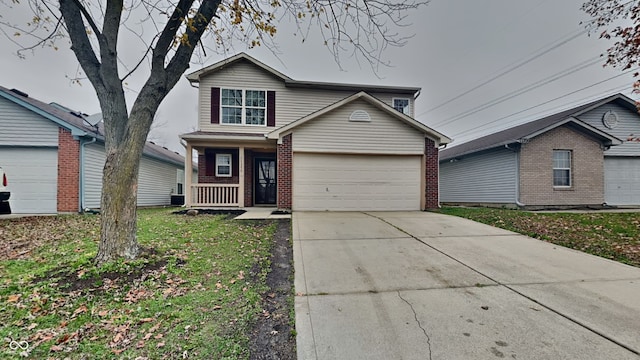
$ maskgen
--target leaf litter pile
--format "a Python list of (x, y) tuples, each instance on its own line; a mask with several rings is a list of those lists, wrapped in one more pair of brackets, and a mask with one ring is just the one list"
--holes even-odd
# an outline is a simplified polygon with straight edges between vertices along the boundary
[(615, 212), (559, 213), (538, 213), (515, 210), (484, 208), (451, 208), (441, 208), (442, 213), (458, 216), (523, 234), (559, 245), (628, 264), (633, 266), (640, 267), (640, 212), (619, 213)]
[[(0, 221), (0, 349), (0, 358), (73, 359), (127, 358), (134, 359), (239, 359), (258, 358), (271, 350), (255, 347), (255, 335), (260, 327), (268, 329), (267, 335), (278, 338), (282, 354), (272, 358), (293, 358), (294, 342), (287, 297), (291, 296), (290, 288), (278, 291), (270, 288), (267, 280), (271, 270), (271, 252), (277, 231), (283, 244), (288, 244), (288, 223), (234, 221), (222, 216), (201, 215), (194, 217), (174, 215), (167, 209), (139, 210), (138, 239), (142, 250), (139, 259), (109, 263), (97, 269), (91, 262), (96, 253), (99, 234), (99, 217), (94, 215), (78, 215), (24, 218)], [(285, 305), (273, 306), (273, 298), (277, 294)], [(289, 272), (283, 275), (288, 284), (290, 276)]]

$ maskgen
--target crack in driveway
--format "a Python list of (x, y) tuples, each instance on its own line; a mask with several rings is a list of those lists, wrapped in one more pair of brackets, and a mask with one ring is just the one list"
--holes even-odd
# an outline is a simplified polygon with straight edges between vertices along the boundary
[(414, 318), (419, 327), (423, 332), (427, 340), (428, 349), (429, 357), (430, 360), (432, 359), (431, 340), (426, 330), (422, 325), (413, 306), (409, 301), (402, 297), (400, 291), (397, 291), (397, 293), (398, 297), (408, 305), (412, 311), (414, 315)]

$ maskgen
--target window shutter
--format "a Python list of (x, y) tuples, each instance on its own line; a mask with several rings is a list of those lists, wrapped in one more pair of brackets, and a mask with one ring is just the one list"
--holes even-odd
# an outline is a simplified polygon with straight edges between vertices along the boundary
[(232, 176), (239, 176), (239, 151), (234, 151), (230, 154), (232, 154)]
[(205, 151), (205, 175), (208, 176), (214, 176), (215, 174), (215, 153), (211, 151)]
[(212, 87), (214, 88), (211, 88), (211, 123), (214, 124), (219, 124), (220, 122), (220, 88), (216, 87)]
[(276, 123), (275, 95), (275, 91), (267, 91), (267, 126), (271, 127), (275, 127)]

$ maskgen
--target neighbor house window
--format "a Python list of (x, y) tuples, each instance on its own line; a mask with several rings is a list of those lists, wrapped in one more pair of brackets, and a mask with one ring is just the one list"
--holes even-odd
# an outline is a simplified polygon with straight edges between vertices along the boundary
[(221, 89), (220, 97), (221, 119), (221, 124), (252, 125), (265, 125), (266, 113), (266, 91), (256, 90)]
[(409, 115), (409, 103), (410, 103), (409, 99), (403, 98), (394, 98), (393, 101), (393, 108), (400, 112), (404, 114)]
[(553, 150), (553, 187), (571, 187), (571, 164), (572, 152), (569, 150)]
[(232, 168), (231, 170), (232, 162), (232, 158), (231, 154), (216, 154), (216, 176), (221, 177), (230, 177), (232, 173)]

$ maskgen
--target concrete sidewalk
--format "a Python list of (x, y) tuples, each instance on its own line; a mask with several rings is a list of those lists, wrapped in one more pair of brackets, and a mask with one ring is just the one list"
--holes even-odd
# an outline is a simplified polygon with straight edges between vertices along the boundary
[(298, 359), (640, 359), (640, 269), (575, 251), (460, 218), (424, 212), (362, 213), (316, 213), (294, 212), (293, 217)]

